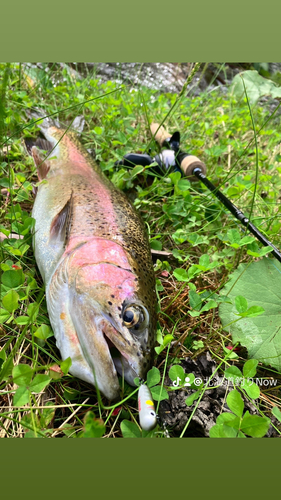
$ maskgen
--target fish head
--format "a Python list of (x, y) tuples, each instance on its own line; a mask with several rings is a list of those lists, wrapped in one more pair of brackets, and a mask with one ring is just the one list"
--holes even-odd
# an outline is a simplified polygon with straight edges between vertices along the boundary
[(74, 276), (72, 288), (71, 315), (85, 360), (93, 371), (96, 382), (99, 388), (109, 399), (114, 399), (113, 394), (118, 398), (119, 392), (118, 372), (130, 385), (135, 386), (134, 379), (138, 377), (144, 379), (153, 361), (154, 334), (155, 330), (155, 308), (143, 298), (137, 277), (130, 271), (106, 262), (82, 266), (76, 272), (72, 267), (70, 270)]

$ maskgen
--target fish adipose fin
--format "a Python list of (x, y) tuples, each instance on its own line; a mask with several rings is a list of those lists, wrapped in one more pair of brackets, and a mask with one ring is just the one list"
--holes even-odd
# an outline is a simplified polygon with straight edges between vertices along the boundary
[(67, 245), (69, 236), (71, 221), (73, 206), (73, 190), (69, 199), (64, 206), (60, 211), (54, 218), (52, 221), (50, 229), (50, 243), (54, 243), (55, 241), (64, 242), (64, 247)]

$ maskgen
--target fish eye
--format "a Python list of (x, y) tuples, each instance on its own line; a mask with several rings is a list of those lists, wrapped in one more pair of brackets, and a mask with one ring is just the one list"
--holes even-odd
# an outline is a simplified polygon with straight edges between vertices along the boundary
[(123, 312), (122, 317), (124, 326), (128, 327), (126, 328), (131, 328), (135, 330), (143, 329), (147, 324), (148, 322), (148, 314), (146, 310), (142, 307), (136, 304), (134, 304), (126, 307)]

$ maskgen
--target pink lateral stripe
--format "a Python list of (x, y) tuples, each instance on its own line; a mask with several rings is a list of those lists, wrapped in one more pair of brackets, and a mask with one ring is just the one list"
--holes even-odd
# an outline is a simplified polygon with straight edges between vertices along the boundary
[(86, 264), (95, 264), (105, 262), (111, 263), (124, 269), (127, 269), (131, 271), (131, 267), (129, 263), (124, 249), (118, 244), (110, 240), (108, 240), (98, 237), (85, 238), (86, 242), (75, 251), (75, 247), (81, 243), (81, 236), (70, 239), (69, 243), (64, 253), (69, 253), (74, 250), (73, 254), (71, 257), (71, 266), (83, 267)]
[(130, 272), (115, 266), (109, 263), (101, 263), (97, 264), (92, 264), (84, 266), (79, 270), (76, 276), (76, 289), (84, 289), (86, 285), (90, 285), (94, 291), (95, 286), (99, 287), (102, 285), (108, 285), (115, 296), (116, 301), (121, 303), (125, 300), (133, 299), (137, 288), (137, 283), (135, 280), (135, 275)]

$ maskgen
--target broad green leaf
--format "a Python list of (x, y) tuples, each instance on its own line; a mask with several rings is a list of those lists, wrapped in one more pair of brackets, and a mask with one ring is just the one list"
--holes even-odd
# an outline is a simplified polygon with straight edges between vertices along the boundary
[(62, 431), (65, 435), (66, 436), (72, 438), (77, 438), (77, 435), (75, 427), (74, 427), (70, 424), (65, 424), (62, 429)]
[(235, 438), (237, 435), (237, 430), (231, 427), (229, 427), (222, 423), (223, 424), (216, 424), (210, 429), (209, 434), (210, 438)]
[(145, 431), (143, 428), (142, 431), (142, 438), (154, 438), (155, 434), (155, 430), (153, 429), (150, 431)]
[(281, 421), (281, 413), (280, 409), (276, 406), (274, 406), (272, 410), (272, 414), (277, 418), (280, 423)]
[(245, 317), (254, 317), (259, 316), (265, 312), (264, 308), (260, 306), (251, 306), (247, 311), (242, 314), (240, 314), (244, 316)]
[(3, 297), (2, 302), (5, 309), (11, 313), (15, 311), (18, 307), (19, 294), (14, 290), (9, 290), (9, 292)]
[(228, 412), (224, 412), (217, 417), (216, 424), (220, 424), (233, 421), (237, 417), (232, 413)]
[(161, 377), (160, 375), (160, 371), (155, 367), (154, 367), (148, 371), (147, 376), (147, 386), (151, 388), (152, 386), (157, 385), (160, 381)]
[(140, 165), (136, 165), (131, 171), (130, 173), (131, 175), (131, 179), (135, 177), (140, 173), (144, 171), (144, 167)]
[(247, 411), (244, 416), (242, 420), (241, 426), (241, 430), (246, 434), (252, 437), (263, 437), (267, 432), (271, 423), (269, 419), (265, 417), (261, 417), (257, 415), (250, 415), (248, 411)]
[(210, 300), (204, 305), (200, 311), (200, 313), (204, 312), (205, 311), (209, 311), (209, 310), (214, 308), (217, 307), (218, 303), (213, 300), (212, 299)]
[(226, 401), (228, 406), (233, 413), (239, 417), (242, 417), (244, 408), (244, 403), (242, 398), (239, 392), (235, 389), (231, 391), (230, 391), (227, 397)]
[(127, 420), (123, 420), (121, 423), (121, 428), (122, 434), (124, 438), (141, 438), (141, 432), (139, 428), (136, 423)]
[[(231, 332), (234, 345), (237, 341), (247, 348), (249, 357), (271, 366), (281, 372), (281, 316), (280, 312), (281, 294), (281, 281), (280, 277), (281, 265), (276, 259), (263, 258), (261, 261), (253, 262), (247, 267), (245, 264), (241, 264), (238, 268), (231, 276), (230, 280), (222, 290), (223, 295), (228, 294), (229, 298), (233, 300), (237, 295), (241, 295), (246, 298), (249, 308), (245, 316), (237, 321), (237, 315), (235, 306), (225, 303), (220, 304), (219, 309), (220, 316), (223, 326), (227, 325), (227, 331)], [(257, 306), (265, 310), (264, 314), (255, 317), (255, 311), (251, 312), (252, 306)]]
[[(186, 241), (187, 241), (188, 235), (186, 231), (180, 228), (172, 234), (172, 238), (173, 238), (176, 244), (180, 244)], [(180, 279), (179, 280), (180, 282)]]
[(163, 340), (163, 346), (165, 346), (165, 347), (169, 344), (171, 343), (174, 338), (173, 335), (169, 334), (165, 335), (165, 336)]
[(261, 76), (256, 70), (247, 70), (235, 76), (233, 79), (231, 87), (233, 94), (238, 98), (245, 96), (245, 92), (244, 85), (245, 85), (246, 90), (249, 101), (252, 105), (257, 103), (258, 100), (263, 96), (269, 96), (273, 98), (281, 98), (281, 88), (276, 86), (274, 82)]
[(241, 422), (241, 417), (236, 416), (234, 419), (225, 421), (224, 424), (225, 425), (232, 428), (236, 429), (237, 433), (239, 431)]
[(51, 378), (44, 374), (37, 374), (34, 378), (32, 382), (29, 387), (30, 391), (35, 393), (39, 393), (44, 390), (44, 388), (48, 385), (51, 380)]
[(70, 357), (68, 357), (68, 358), (61, 362), (60, 367), (62, 371), (65, 375), (67, 374), (72, 364), (72, 361)]
[(187, 191), (190, 187), (190, 182), (186, 179), (180, 179), (177, 184), (177, 187), (182, 191)]
[(192, 405), (194, 401), (198, 399), (200, 395), (200, 391), (197, 391), (193, 393), (189, 396), (187, 398), (185, 401), (185, 402), (187, 406), (191, 406)]
[(9, 320), (10, 314), (10, 313), (6, 312), (8, 311), (2, 308), (0, 308), (0, 324), (3, 324), (8, 318)]
[(191, 308), (197, 311), (199, 311), (201, 307), (202, 303), (202, 301), (199, 295), (195, 291), (191, 290), (189, 290), (189, 303)]
[(243, 378), (243, 376), (240, 370), (235, 366), (231, 366), (226, 369), (224, 374), (225, 374), (226, 379), (227, 379), (233, 382), (231, 383), (238, 384)]
[(204, 254), (200, 256), (199, 260), (199, 264), (202, 266), (206, 268), (208, 268), (210, 263), (210, 258), (208, 254)]
[(84, 420), (84, 432), (83, 437), (88, 438), (100, 438), (104, 435), (106, 428), (102, 419), (97, 419), (92, 411), (90, 411), (86, 413)]
[(230, 229), (227, 233), (228, 238), (231, 243), (237, 243), (239, 247), (240, 239), (240, 233), (235, 229)]
[(104, 129), (101, 127), (96, 126), (94, 129), (95, 134), (100, 135), (103, 133)]
[(150, 243), (150, 247), (154, 250), (160, 250), (161, 252), (162, 248), (162, 243), (159, 241), (155, 240), (151, 240)]
[(2, 365), (1, 371), (0, 374), (0, 381), (4, 380), (8, 380), (8, 379), (12, 373), (13, 367), (13, 361), (12, 357), (9, 357)]
[(239, 295), (235, 297), (235, 304), (236, 308), (239, 313), (243, 313), (247, 311), (248, 306), (247, 305), (247, 301), (243, 296)]
[(258, 399), (260, 395), (260, 390), (258, 386), (252, 381), (250, 380), (244, 379), (242, 383), (241, 382), (241, 387), (245, 390), (248, 396), (253, 399)]
[(172, 341), (174, 337), (170, 334), (168, 334), (164, 337), (162, 345), (158, 347), (155, 347), (155, 350), (157, 353), (158, 354), (163, 351), (168, 344)]
[(246, 362), (243, 367), (243, 374), (245, 378), (250, 378), (255, 376), (256, 372), (256, 368), (258, 364), (258, 361), (254, 359), (251, 359)]
[(185, 270), (181, 268), (178, 268), (173, 271), (173, 273), (174, 277), (179, 281), (189, 281), (190, 278)]
[(79, 391), (76, 390), (76, 389), (69, 387), (68, 387), (64, 389), (63, 396), (64, 399), (69, 400), (71, 401), (76, 399), (79, 395)]
[(20, 386), (16, 391), (13, 398), (13, 405), (16, 406), (22, 406), (28, 403), (29, 401), (29, 393), (30, 395), (28, 388), (25, 386)]
[(29, 315), (32, 319), (32, 321), (36, 321), (35, 320), (38, 314), (39, 310), (39, 304), (35, 302), (34, 302), (30, 304), (29, 305), (27, 311), (28, 317)]
[(228, 349), (225, 347), (223, 347), (223, 349), (224, 353), (228, 355), (228, 358), (226, 359), (230, 360), (234, 359), (238, 359), (240, 357), (233, 351), (229, 356), (230, 349)]
[(246, 438), (245, 434), (241, 431), (239, 431), (237, 435), (238, 438)]
[(24, 438), (43, 438), (45, 437), (44, 434), (49, 431), (48, 430), (44, 431), (43, 429), (43, 431), (38, 428), (39, 429), (33, 430), (29, 430), (25, 433)]
[(29, 323), (30, 322), (30, 318), (27, 316), (20, 316), (16, 318), (14, 319), (16, 320), (14, 320), (16, 324), (21, 325), (25, 325)]
[(174, 365), (170, 368), (169, 373), (169, 377), (174, 383), (174, 381), (179, 382), (179, 385), (183, 385), (185, 381), (185, 377), (186, 377), (185, 373), (183, 369), (180, 365)]
[(30, 366), (25, 364), (19, 364), (13, 368), (12, 373), (14, 383), (20, 386), (27, 386), (30, 384), (32, 376), (32, 370)]
[(38, 338), (43, 340), (47, 340), (49, 337), (53, 336), (53, 333), (51, 329), (48, 325), (42, 324), (36, 331), (34, 334), (34, 336)]
[(242, 246), (256, 241), (255, 237), (251, 236), (247, 236), (243, 237), (240, 241), (240, 246)]
[(179, 172), (174, 172), (170, 174), (169, 173), (169, 178), (171, 178), (173, 184), (176, 185), (177, 185), (177, 184), (181, 178), (181, 173)]
[(269, 246), (266, 246), (259, 250), (259, 256), (261, 257), (273, 251), (273, 248)]
[(21, 269), (19, 270), (8, 270), (4, 272), (1, 278), (2, 284), (9, 288), (15, 288), (19, 286), (24, 283), (25, 278), (22, 270)]
[(168, 394), (165, 388), (160, 386), (161, 385), (158, 385), (151, 388), (151, 392), (152, 396), (155, 401), (161, 401), (169, 398)]

